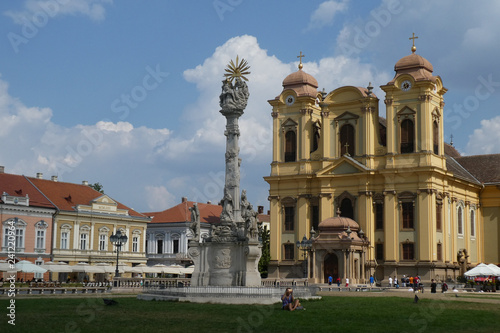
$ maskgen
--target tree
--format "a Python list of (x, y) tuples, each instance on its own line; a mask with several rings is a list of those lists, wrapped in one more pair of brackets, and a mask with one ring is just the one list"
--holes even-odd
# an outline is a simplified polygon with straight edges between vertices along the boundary
[(93, 184), (88, 185), (90, 186), (90, 187), (99, 192), (103, 194), (104, 194), (103, 185), (98, 182), (97, 182)]
[(268, 275), (268, 265), (270, 261), (270, 232), (267, 228), (267, 226), (264, 226), (262, 230), (262, 255), (259, 262), (258, 266), (261, 277), (266, 278)]

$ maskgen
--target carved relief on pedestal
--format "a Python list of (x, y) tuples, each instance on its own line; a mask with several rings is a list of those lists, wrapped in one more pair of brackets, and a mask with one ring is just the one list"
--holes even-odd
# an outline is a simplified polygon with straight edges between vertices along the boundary
[(232, 267), (231, 266), (231, 259), (230, 250), (228, 249), (220, 249), (215, 257), (215, 267), (218, 268), (223, 269)]

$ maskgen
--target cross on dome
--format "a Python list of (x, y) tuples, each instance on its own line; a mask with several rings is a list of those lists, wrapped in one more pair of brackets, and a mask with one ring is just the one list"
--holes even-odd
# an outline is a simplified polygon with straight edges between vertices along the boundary
[(415, 44), (415, 39), (418, 39), (417, 35), (416, 37), (414, 33), (412, 33), (412, 37), (408, 38), (411, 40), (412, 40), (413, 44), (411, 49), (413, 54), (414, 52), (415, 54), (416, 49)]
[(296, 57), (299, 58), (299, 63), (298, 68), (301, 69), (303, 68), (302, 60), (303, 59), (301, 58), (306, 56), (302, 54), (302, 51), (300, 51), (300, 55)]

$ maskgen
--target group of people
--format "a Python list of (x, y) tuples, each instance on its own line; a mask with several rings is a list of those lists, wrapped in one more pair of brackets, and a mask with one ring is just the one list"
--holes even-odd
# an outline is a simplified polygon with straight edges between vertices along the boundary
[[(328, 281), (329, 285), (332, 285), (333, 281), (333, 278), (330, 274), (328, 277)], [(340, 277), (337, 277), (336, 282), (338, 287), (340, 287), (341, 281)], [(346, 282), (345, 287), (349, 287), (349, 278), (345, 278)]]

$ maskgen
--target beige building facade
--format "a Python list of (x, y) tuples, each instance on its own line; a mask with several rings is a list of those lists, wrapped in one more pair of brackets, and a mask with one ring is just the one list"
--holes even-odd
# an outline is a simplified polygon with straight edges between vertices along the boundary
[[(365, 283), (372, 273), (378, 281), (387, 281), (389, 276), (418, 275), (425, 281), (455, 279), (463, 268), (482, 262), (499, 264), (500, 174), (499, 170), (500, 155), (485, 155), (462, 157), (451, 145), (444, 142), (444, 96), (447, 90), (441, 78), (433, 74), (434, 69), (430, 62), (416, 53), (413, 46), (411, 54), (396, 62), (394, 79), (380, 87), (385, 93), (382, 104), (372, 91), (371, 83), (367, 88), (348, 86), (338, 88), (328, 93), (318, 91), (318, 81), (299, 66), (299, 70), (284, 79), (282, 92), (271, 101), (273, 124), (273, 157), (270, 176), (264, 178), (270, 185), (271, 258), (269, 274), (275, 277), (302, 277), (308, 255), (307, 275), (312, 282), (325, 282), (328, 273), (355, 283)], [(321, 233), (332, 229), (331, 218), (337, 216), (351, 219), (358, 227), (355, 238), (367, 244), (356, 248), (358, 262), (352, 261), (350, 269), (339, 267), (351, 250), (344, 246), (342, 251), (334, 246), (339, 242), (333, 237), (321, 237)], [(295, 244), (305, 236), (311, 238), (311, 227), (316, 233), (311, 252), (300, 251)], [(336, 226), (338, 235), (347, 230), (348, 223), (335, 222)], [(484, 156), (489, 156), (489, 172), (485, 171)], [(318, 258), (316, 251), (320, 249), (323, 254)], [(384, 109), (386, 118), (379, 116)]]

